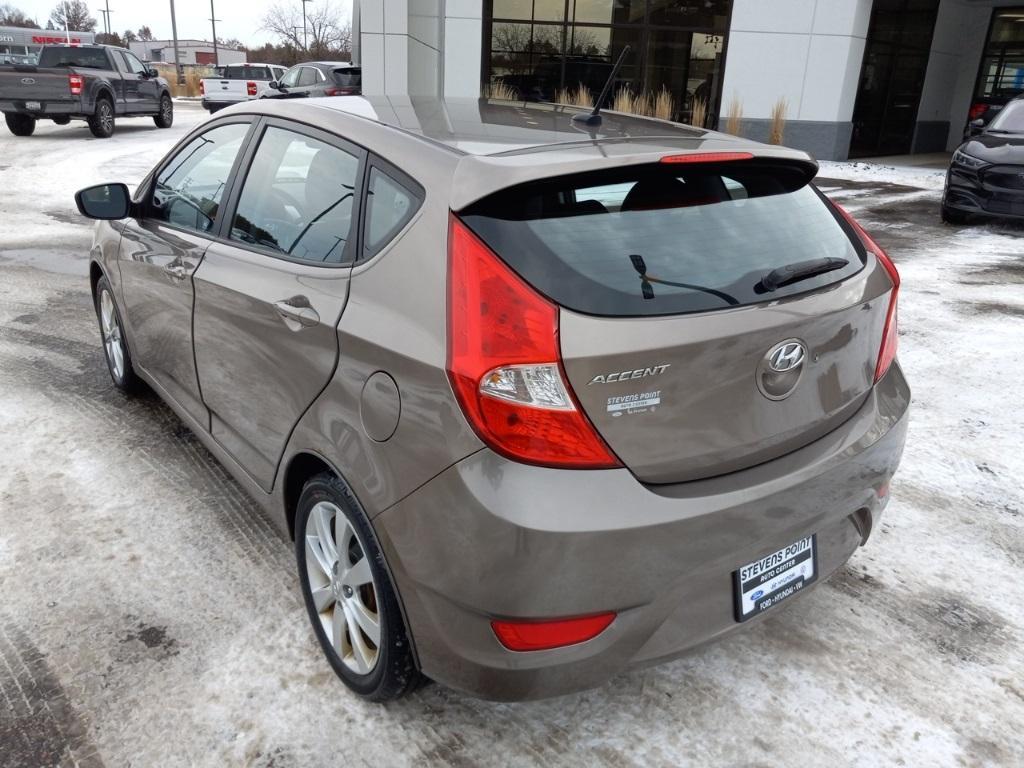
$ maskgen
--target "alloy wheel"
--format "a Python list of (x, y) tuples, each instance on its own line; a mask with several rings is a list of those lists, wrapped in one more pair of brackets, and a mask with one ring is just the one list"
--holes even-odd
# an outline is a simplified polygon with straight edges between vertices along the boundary
[(125, 359), (122, 335), (113, 301), (109, 291), (103, 290), (100, 297), (100, 317), (104, 348), (107, 358), (116, 380), (123, 380)]
[(380, 655), (381, 633), (378, 593), (363, 545), (345, 514), (331, 502), (324, 501), (316, 504), (308, 515), (305, 528), (306, 567), (311, 595), (323, 629), (332, 647), (347, 668), (359, 675), (367, 675), (375, 669)]

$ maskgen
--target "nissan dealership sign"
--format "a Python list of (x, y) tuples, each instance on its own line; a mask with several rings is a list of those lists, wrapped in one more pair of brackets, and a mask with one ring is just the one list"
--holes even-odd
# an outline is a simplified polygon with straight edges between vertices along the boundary
[[(56, 45), (69, 44), (74, 45), (92, 44), (95, 38), (93, 33), (72, 31), (69, 35), (59, 30), (28, 29), (12, 27), (0, 27), (0, 46), (18, 48), (23, 46), (30, 52), (34, 52), (44, 45)], [(15, 50), (8, 52), (18, 53), (22, 51)]]

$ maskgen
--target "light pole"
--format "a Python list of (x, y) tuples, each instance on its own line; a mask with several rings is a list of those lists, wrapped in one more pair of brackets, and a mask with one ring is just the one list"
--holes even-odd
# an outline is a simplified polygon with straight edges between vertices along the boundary
[(178, 85), (185, 85), (185, 79), (183, 70), (180, 59), (176, 23), (175, 7), (174, 0), (170, 0), (170, 5), (172, 28), (173, 44), (175, 60), (175, 67), (177, 75), (177, 79)]
[(214, 63), (215, 67), (219, 66), (219, 60), (218, 45), (216, 31), (216, 21), (218, 21), (215, 17), (214, 0), (210, 0), (211, 11), (211, 15), (210, 19), (212, 26), (213, 44), (215, 61)]
[(311, 2), (314, 0), (301, 0), (303, 19), (303, 45), (304, 49), (308, 54), (307, 25), (306, 4)]

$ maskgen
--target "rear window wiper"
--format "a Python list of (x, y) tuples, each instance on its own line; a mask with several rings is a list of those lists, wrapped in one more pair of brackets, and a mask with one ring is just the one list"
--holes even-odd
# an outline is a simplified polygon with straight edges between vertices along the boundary
[(665, 280), (648, 274), (644, 258), (638, 254), (633, 254), (629, 257), (641, 280), (641, 290), (644, 299), (655, 299), (652, 283), (682, 288), (709, 294), (718, 298), (731, 306), (738, 305), (739, 301), (734, 297), (728, 294), (709, 287)]
[(758, 284), (754, 287), (754, 291), (759, 294), (774, 291), (781, 287), (843, 268), (849, 264), (848, 260), (840, 258), (827, 257), (798, 262), (773, 269), (762, 277)]

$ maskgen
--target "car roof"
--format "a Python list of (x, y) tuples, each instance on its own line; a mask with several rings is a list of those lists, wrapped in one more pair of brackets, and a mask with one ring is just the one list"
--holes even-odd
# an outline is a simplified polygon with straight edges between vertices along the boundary
[(603, 110), (601, 125), (592, 127), (573, 121), (573, 115), (590, 111), (576, 107), (517, 101), (396, 96), (341, 96), (295, 100), (266, 99), (244, 102), (228, 109), (235, 113), (246, 112), (294, 120), (333, 131), (355, 143), (371, 148), (415, 177), (414, 167), (422, 166), (427, 174), (440, 163), (452, 169), (451, 209), (456, 211), (498, 189), (548, 177), (633, 165), (656, 163), (669, 155), (727, 152), (748, 152), (758, 157), (783, 160), (800, 165), (810, 179), (817, 172), (817, 164), (807, 153), (662, 120)]

